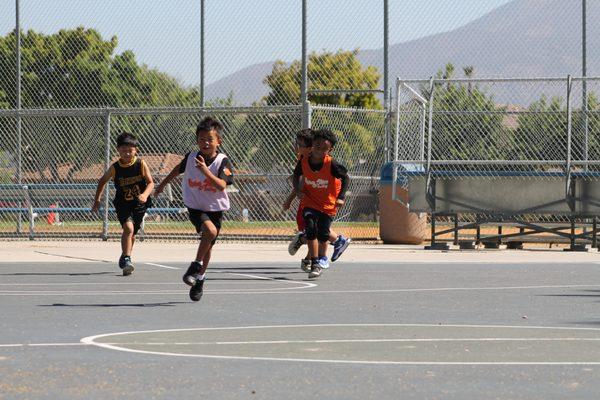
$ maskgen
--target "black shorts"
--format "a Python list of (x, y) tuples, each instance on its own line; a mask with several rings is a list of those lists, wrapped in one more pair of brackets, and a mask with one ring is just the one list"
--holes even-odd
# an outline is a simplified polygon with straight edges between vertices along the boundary
[(128, 221), (132, 221), (134, 226), (134, 236), (138, 232), (142, 224), (147, 208), (147, 204), (143, 203), (139, 203), (136, 199), (136, 201), (127, 202), (123, 203), (113, 203), (115, 207), (116, 213), (120, 224), (123, 225)]
[[(189, 218), (192, 223), (196, 229), (196, 233), (201, 233), (202, 224), (206, 221), (210, 220), (214, 224), (217, 229), (217, 238), (220, 231), (222, 225), (223, 211), (205, 211), (188, 208)], [(212, 243), (214, 244), (216, 240), (216, 236)]]

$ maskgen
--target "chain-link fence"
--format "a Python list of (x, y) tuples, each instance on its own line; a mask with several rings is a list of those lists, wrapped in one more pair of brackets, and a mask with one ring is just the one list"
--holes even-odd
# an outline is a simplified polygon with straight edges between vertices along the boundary
[[(293, 211), (284, 211), (281, 206), (291, 190), (290, 175), (295, 165), (293, 146), (295, 134), (301, 127), (301, 106), (277, 107), (190, 109), (98, 109), (76, 110), (25, 110), (17, 115), (16, 111), (0, 111), (0, 138), (2, 142), (0, 172), (0, 233), (6, 237), (116, 237), (121, 233), (110, 201), (114, 194), (110, 184), (100, 214), (91, 214), (90, 207), (98, 179), (110, 164), (116, 161), (115, 138), (122, 131), (134, 132), (140, 139), (140, 155), (148, 164), (154, 178), (159, 181), (181, 162), (183, 155), (195, 148), (195, 126), (202, 117), (210, 113), (225, 124), (223, 151), (233, 160), (235, 167), (235, 184), (229, 189), (233, 207), (226, 214), (222, 234), (224, 238), (258, 240), (288, 237), (295, 230), (295, 215)], [(377, 177), (383, 154), (381, 146), (385, 113), (380, 110), (349, 109), (332, 107), (314, 107), (313, 116), (315, 127), (330, 127), (341, 137), (333, 155), (348, 166), (352, 182), (345, 207), (341, 211), (336, 223), (337, 230), (359, 239), (373, 240), (377, 238)], [(180, 183), (176, 181), (158, 198), (146, 217), (142, 237), (180, 238), (194, 237), (182, 199)], [(21, 158), (17, 150), (17, 122), (21, 120)]]
[[(598, 141), (600, 137), (598, 93), (600, 78), (566, 78), (540, 79), (437, 79), (397, 82), (398, 96), (395, 119), (396, 123), (395, 156), (397, 163), (396, 175), (403, 190), (409, 190), (409, 180), (416, 176), (427, 176), (429, 202), (434, 202), (435, 192), (430, 182), (436, 179), (479, 182), (483, 179), (501, 184), (502, 179), (525, 182), (521, 190), (534, 182), (544, 181), (547, 189), (553, 184), (562, 187), (564, 203), (569, 202), (572, 179), (576, 177), (579, 182), (598, 181)], [(477, 206), (471, 207), (472, 213), (463, 211), (472, 199), (460, 198), (453, 208), (463, 210), (459, 214), (457, 223), (476, 223), (480, 221), (502, 221), (502, 214), (509, 220), (542, 223), (571, 223), (573, 217), (586, 217), (586, 211), (579, 208), (564, 212), (548, 212), (552, 207), (541, 203), (522, 215), (510, 214), (498, 209), (497, 215), (485, 213), (495, 211), (490, 209), (476, 213)], [(524, 194), (512, 193), (516, 203)], [(573, 203), (582, 199), (571, 197)], [(547, 202), (555, 201), (547, 197)]]

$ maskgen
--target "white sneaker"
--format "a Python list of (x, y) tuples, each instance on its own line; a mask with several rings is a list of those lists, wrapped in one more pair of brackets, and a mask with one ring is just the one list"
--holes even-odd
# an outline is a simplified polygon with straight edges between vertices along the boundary
[(303, 244), (301, 240), (304, 235), (304, 232), (298, 232), (293, 238), (289, 244), (288, 247), (288, 253), (292, 256), (296, 254), (296, 253), (302, 245)]
[(328, 258), (325, 256), (318, 258), (318, 262), (319, 266), (323, 269), (328, 269), (330, 265), (329, 266)]

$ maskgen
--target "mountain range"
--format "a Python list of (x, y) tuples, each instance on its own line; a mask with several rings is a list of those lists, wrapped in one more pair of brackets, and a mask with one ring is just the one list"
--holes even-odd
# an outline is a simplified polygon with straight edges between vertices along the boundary
[[(408, 79), (426, 79), (440, 70), (449, 62), (455, 65), (458, 76), (462, 76), (461, 69), (466, 66), (474, 66), (474, 76), (483, 78), (492, 77), (562, 77), (567, 75), (580, 76), (582, 61), (582, 21), (580, 0), (514, 0), (457, 29), (391, 45), (389, 49), (390, 84), (399, 76)], [(227, 97), (232, 91), (236, 105), (249, 105), (269, 92), (262, 80), (271, 72), (273, 62), (266, 62), (246, 67), (207, 86), (206, 98)], [(587, 2), (587, 56), (588, 76), (600, 75), (600, 42), (600, 6), (600, 1)], [(382, 49), (360, 51), (358, 57), (364, 66), (374, 65), (382, 72), (383, 53)], [(400, 17), (390, 15), (391, 30), (395, 21), (402, 21)]]

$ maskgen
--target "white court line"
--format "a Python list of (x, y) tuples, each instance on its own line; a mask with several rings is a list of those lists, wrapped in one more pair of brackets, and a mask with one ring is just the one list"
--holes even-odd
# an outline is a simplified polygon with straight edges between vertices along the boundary
[[(354, 290), (325, 290), (295, 291), (294, 294), (336, 294), (340, 293), (351, 294), (392, 293), (446, 292), (447, 291), (493, 291), (497, 290), (550, 289), (587, 288), (593, 288), (600, 287), (600, 285), (542, 285), (538, 286), (512, 286), (490, 287), (470, 287), (423, 288), (405, 289), (376, 289)], [(18, 291), (0, 290), (0, 296), (25, 296), (29, 295), (34, 296), (40, 296), (63, 295), (67, 296), (106, 295), (142, 295), (151, 294), (162, 295), (181, 294), (184, 290), (178, 291), (167, 290), (163, 291)], [(270, 295), (275, 294), (289, 294), (290, 290), (307, 288), (312, 286), (304, 287), (281, 288), (265, 289), (217, 290), (205, 290), (204, 293), (219, 294), (266, 294)], [(286, 281), (308, 285), (317, 285), (309, 282), (292, 281)], [(262, 277), (265, 279), (275, 279)]]
[(17, 347), (50, 347), (73, 346), (84, 346), (88, 345), (88, 344), (80, 342), (76, 342), (72, 343), (33, 343), (11, 344), (0, 344), (0, 348)]
[(167, 269), (178, 270), (182, 268), (168, 266), (160, 264), (155, 263), (145, 262), (144, 264), (158, 267)]
[[(600, 331), (600, 328), (582, 328), (531, 326), (474, 325), (444, 325), (422, 324), (331, 324), (327, 325), (319, 324), (311, 325), (288, 325), (254, 326), (211, 328), (193, 328), (123, 332), (103, 334), (82, 338), (80, 342), (112, 350), (134, 353), (183, 357), (189, 357), (215, 359), (253, 360), (266, 361), (278, 361), (320, 363), (353, 364), (388, 365), (444, 365), (451, 366), (458, 365), (499, 366), (528, 366), (533, 365), (556, 366), (600, 365), (600, 361), (579, 362), (575, 361), (555, 362), (536, 361), (528, 362), (449, 362), (427, 361), (401, 361), (349, 360), (273, 357), (233, 356), (161, 352), (124, 348), (112, 343), (97, 342), (94, 340), (105, 337), (164, 332), (203, 331), (281, 328), (343, 327), (432, 327), (441, 328), (445, 327), (456, 328), (536, 329), (547, 330)], [(451, 338), (440, 338), (433, 341), (453, 340)], [(520, 339), (514, 338), (512, 339), (525, 341), (529, 338)], [(552, 338), (540, 338), (549, 340)], [(144, 343), (134, 343), (139, 345)]]

